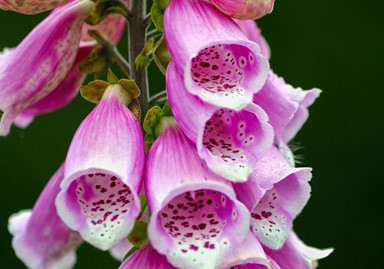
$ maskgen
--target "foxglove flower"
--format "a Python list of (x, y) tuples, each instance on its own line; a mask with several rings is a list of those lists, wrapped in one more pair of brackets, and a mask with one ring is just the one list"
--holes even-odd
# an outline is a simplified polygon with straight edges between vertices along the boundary
[(164, 17), (164, 31), (170, 54), (175, 63), (177, 68), (183, 74), (183, 78), (187, 91), (199, 97), (207, 103), (235, 110), (241, 110), (251, 102), (253, 94), (260, 90), (266, 79), (269, 68), (269, 63), (260, 53), (260, 49), (255, 43), (248, 40), (246, 36), (232, 19), (224, 15), (208, 4), (197, 0), (172, 0), (166, 10)]
[(30, 105), (39, 101), (53, 91), (62, 81), (73, 65), (78, 49), (81, 33), (81, 28), (83, 24), (83, 19), (95, 4), (87, 0), (72, 2), (56, 10), (41, 23), (20, 43), (18, 47), (8, 52), (0, 61), (0, 109), (4, 113), (0, 122), (0, 135), (7, 135), (13, 121), (22, 110)]
[(274, 4), (274, 0), (204, 0), (213, 5), (222, 12), (234, 18), (245, 20), (249, 19), (254, 20), (261, 18), (265, 15), (270, 14), (273, 10)]
[(252, 20), (235, 20), (238, 25), (241, 29), (246, 35), (248, 39), (255, 42), (259, 45), (261, 53), (265, 58), (270, 59), (271, 55), (270, 48), (264, 37), (261, 35), (261, 31), (257, 26), (256, 22)]
[(197, 97), (190, 94), (185, 89), (181, 73), (177, 71), (173, 61), (168, 65), (166, 77), (167, 91), (170, 105), (177, 121), (184, 132), (196, 145), (199, 156), (204, 159), (211, 170), (231, 181), (245, 181), (250, 173), (254, 170), (257, 161), (263, 157), (268, 151), (272, 145), (273, 141), (273, 128), (267, 123), (268, 118), (265, 112), (258, 106), (254, 104), (250, 104), (243, 110), (238, 112), (233, 110), (222, 108), (207, 104)]
[(155, 269), (153, 268), (160, 269), (177, 269), (168, 262), (165, 256), (160, 254), (149, 244), (144, 247), (140, 249), (135, 252), (128, 258), (122, 263), (119, 269)]
[(23, 261), (28, 268), (35, 269), (43, 269), (72, 268), (76, 260), (76, 256), (75, 251), (82, 241), (81, 237), (78, 233), (71, 230), (64, 224), (57, 214), (55, 204), (55, 200), (56, 196), (60, 190), (60, 184), (64, 176), (64, 169), (62, 165), (50, 180), (31, 211), (23, 211), (10, 217), (9, 222), (9, 230), (13, 236), (12, 244), (17, 256)]
[(6, 10), (12, 11), (23, 14), (30, 14), (28, 15), (40, 13), (46, 11), (51, 10), (56, 7), (64, 4), (70, 0), (0, 0), (0, 8)]
[(315, 88), (315, 89), (305, 91), (300, 88), (294, 88), (290, 85), (285, 83), (284, 79), (280, 78), (272, 72), (270, 72), (266, 83), (260, 92), (254, 95), (254, 102), (265, 110), (268, 115), (270, 124), (274, 127), (276, 142), (282, 141), (287, 143), (294, 137), (304, 124), (308, 117), (308, 108), (320, 94), (320, 90)]
[(247, 206), (251, 213), (251, 229), (259, 241), (264, 245), (272, 249), (278, 249), (282, 247), (291, 232), (293, 220), (301, 211), (307, 202), (310, 196), (310, 186), (308, 182), (311, 178), (311, 168), (295, 168), (291, 167), (276, 147), (273, 147), (267, 156), (258, 162), (255, 170), (250, 176), (247, 182), (234, 184), (235, 191), (238, 195), (240, 200)]
[(103, 250), (109, 249), (129, 234), (140, 211), (140, 203), (138, 196), (141, 187), (144, 162), (144, 145), (141, 128), (134, 115), (126, 106), (130, 101), (131, 96), (118, 84), (113, 84), (106, 89), (101, 101), (86, 119), (82, 122), (75, 135), (68, 151), (65, 167), (65, 178), (61, 185), (61, 190), (56, 201), (59, 217), (72, 229), (79, 232), (84, 239), (91, 244)]
[(168, 261), (178, 268), (214, 268), (225, 254), (240, 243), (248, 233), (250, 225), (248, 211), (244, 205), (238, 202), (232, 187), (229, 182), (211, 172), (197, 155), (195, 146), (188, 139), (177, 126), (168, 126), (151, 147), (148, 156), (146, 168), (145, 190), (151, 217), (148, 229), (148, 236), (154, 248), (160, 253), (167, 256)]
[(265, 251), (273, 262), (275, 263), (274, 269), (313, 269), (317, 267), (317, 260), (325, 258), (333, 252), (332, 248), (321, 250), (311, 247), (305, 245), (297, 236), (293, 231), (281, 249), (277, 250), (272, 250), (265, 247)]
[(234, 248), (225, 256), (221, 262), (221, 265), (217, 268), (224, 269), (232, 268), (237, 269), (248, 269), (246, 268), (255, 269), (267, 269), (276, 268), (271, 267), (271, 261), (269, 261), (260, 243), (253, 234), (249, 230), (249, 233), (244, 241), (235, 248)]

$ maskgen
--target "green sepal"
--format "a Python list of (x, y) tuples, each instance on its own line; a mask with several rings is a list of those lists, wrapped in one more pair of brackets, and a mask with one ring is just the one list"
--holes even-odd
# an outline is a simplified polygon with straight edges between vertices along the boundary
[(154, 142), (155, 142), (156, 138), (155, 136), (147, 133), (145, 136), (145, 145), (146, 151), (147, 153)]
[(170, 1), (171, 0), (157, 0), (159, 9), (163, 11), (165, 11), (165, 10), (168, 5)]
[(96, 73), (100, 72), (108, 67), (110, 63), (108, 49), (100, 46), (98, 46), (92, 51), (87, 59), (80, 64), (80, 71), (87, 74)]
[(151, 10), (151, 17), (154, 24), (156, 28), (157, 29), (162, 32), (164, 31), (163, 26), (163, 24), (164, 10), (161, 9), (159, 5), (159, 1), (158, 0), (154, 0)]
[(140, 91), (135, 81), (134, 80), (124, 79), (120, 79), (118, 82), (123, 88), (132, 94), (132, 98), (138, 98), (140, 95)]
[(87, 100), (93, 103), (99, 103), (104, 93), (106, 88), (110, 85), (109, 83), (101, 80), (96, 80), (91, 82), (86, 85), (81, 86), (80, 91), (82, 97)]
[(110, 84), (117, 84), (119, 81), (115, 74), (113, 73), (111, 69), (108, 70), (107, 79)]
[(128, 236), (128, 241), (134, 246), (139, 248), (145, 245), (148, 241), (147, 232), (147, 228), (148, 224), (143, 221), (139, 220), (137, 220), (131, 232)]
[(161, 72), (165, 75), (167, 66), (171, 60), (171, 56), (170, 56), (165, 40), (163, 35), (156, 44), (153, 50), (153, 58), (157, 66)]
[(119, 14), (125, 17), (128, 17), (127, 9), (121, 1), (101, 0), (96, 5), (89, 13), (87, 17), (86, 17), (84, 21), (88, 24), (92, 25), (96, 25), (102, 22), (108, 15), (113, 14)]
[(150, 62), (150, 60), (148, 56), (146, 55), (140, 54), (136, 57), (135, 62), (136, 69), (141, 70), (142, 70), (148, 67), (148, 66)]
[(162, 111), (162, 110), (159, 106), (155, 106), (148, 110), (143, 123), (143, 127), (144, 129), (147, 134), (154, 135), (154, 129), (158, 122), (159, 121), (159, 117)]

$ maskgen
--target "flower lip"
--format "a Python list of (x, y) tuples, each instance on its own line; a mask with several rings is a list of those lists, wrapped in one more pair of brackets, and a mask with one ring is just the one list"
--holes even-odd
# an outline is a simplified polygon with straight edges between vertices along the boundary
[(71, 229), (79, 231), (83, 238), (100, 249), (106, 250), (120, 241), (122, 237), (126, 237), (132, 228), (135, 220), (140, 211), (140, 202), (137, 194), (139, 190), (133, 189), (127, 180), (111, 171), (95, 168), (90, 168), (76, 173), (64, 179), (61, 186), (62, 190), (59, 194), (56, 203), (59, 215), (63, 220)]
[(190, 93), (198, 96), (204, 101), (217, 106), (229, 108), (239, 111), (251, 102), (254, 93), (260, 90), (264, 84), (269, 70), (269, 63), (260, 53), (260, 49), (257, 44), (245, 39), (243, 40), (221, 40), (216, 42), (212, 42), (197, 50), (197, 53), (192, 54), (190, 58), (187, 62), (184, 71), (184, 81), (187, 89)]
[[(217, 111), (205, 124), (204, 131), (199, 132), (197, 140), (197, 148), (200, 156), (204, 159), (210, 159), (211, 161), (206, 163), (212, 170), (233, 181), (245, 181), (250, 173), (254, 170), (254, 166), (258, 159), (266, 153), (272, 144), (273, 140), (271, 133), (273, 133), (272, 127), (266, 124), (268, 117), (258, 106), (250, 105), (245, 110), (238, 112), (222, 108)], [(219, 169), (224, 165), (227, 169)]]
[[(238, 202), (232, 189), (222, 184), (210, 181), (203, 183), (187, 183), (181, 187), (169, 193), (163, 203), (153, 212), (148, 229), (149, 238), (153, 246), (158, 252), (167, 256), (171, 263), (177, 266), (182, 266), (176, 256), (181, 255), (192, 255), (195, 265), (191, 265), (192, 267), (212, 263), (212, 266), (217, 263), (219, 258), (230, 249), (232, 243), (236, 243), (241, 241), (245, 235), (242, 231), (247, 230), (250, 224), (247, 218), (249, 213), (245, 206)], [(205, 255), (210, 255), (211, 261), (203, 261), (198, 259), (204, 259)], [(171, 254), (169, 249), (171, 245), (175, 245)], [(166, 233), (167, 237), (158, 235)], [(207, 196), (206, 201), (201, 197)]]

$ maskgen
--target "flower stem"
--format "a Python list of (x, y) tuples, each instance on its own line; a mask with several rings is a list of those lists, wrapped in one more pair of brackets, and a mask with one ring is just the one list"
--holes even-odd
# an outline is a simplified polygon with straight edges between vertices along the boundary
[(129, 38), (128, 42), (129, 46), (129, 56), (131, 68), (131, 78), (135, 81), (141, 92), (139, 99), (141, 110), (141, 122), (143, 120), (149, 107), (149, 93), (147, 77), (147, 69), (137, 69), (135, 65), (135, 59), (141, 52), (145, 45), (147, 25), (146, 26), (144, 22), (146, 17), (146, 1), (140, 0), (131, 0), (131, 10), (128, 22), (129, 32)]

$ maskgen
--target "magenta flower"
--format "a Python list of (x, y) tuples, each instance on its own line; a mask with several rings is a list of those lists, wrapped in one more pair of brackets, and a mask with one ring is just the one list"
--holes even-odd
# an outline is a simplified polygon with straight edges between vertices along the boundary
[(167, 9), (164, 16), (164, 26), (165, 36), (171, 56), (175, 63), (177, 69), (184, 75), (183, 80), (188, 91), (192, 94), (196, 95), (206, 102), (215, 105), (235, 110), (241, 110), (251, 102), (253, 94), (260, 90), (266, 79), (269, 68), (269, 62), (260, 54), (260, 50), (256, 43), (250, 41), (234, 21), (203, 1), (191, 0), (172, 0)]
[(180, 72), (176, 70), (174, 62), (171, 62), (168, 67), (166, 76), (167, 92), (170, 105), (177, 121), (184, 132), (196, 145), (199, 156), (206, 161), (208, 167), (213, 171), (231, 181), (245, 181), (250, 173), (254, 170), (257, 161), (263, 157), (268, 151), (272, 145), (273, 141), (273, 129), (268, 123), (268, 118), (266, 114), (259, 106), (252, 104), (248, 105), (244, 110), (236, 112), (230, 109), (221, 108), (205, 103), (197, 97), (190, 94), (186, 91)]
[(270, 59), (271, 55), (270, 48), (264, 37), (261, 35), (261, 31), (257, 26), (256, 22), (252, 20), (235, 20), (238, 25), (241, 29), (246, 35), (248, 39), (255, 42), (259, 45), (261, 53), (265, 58)]
[(237, 201), (235, 193), (229, 182), (211, 172), (197, 155), (195, 146), (187, 138), (177, 126), (168, 126), (151, 147), (148, 156), (146, 168), (145, 190), (151, 217), (148, 229), (148, 236), (154, 248), (161, 254), (165, 255), (170, 263), (179, 268), (215, 268), (226, 253), (232, 249), (238, 246), (248, 233), (250, 225), (248, 211), (244, 205)]
[(128, 238), (124, 238), (116, 245), (115, 245), (109, 249), (109, 253), (117, 260), (122, 262), (126, 254), (130, 251), (133, 246), (127, 239)]
[(94, 6), (93, 2), (86, 0), (69, 3), (53, 12), (41, 23), (20, 43), (18, 47), (10, 51), (3, 56), (0, 63), (0, 108), (4, 113), (1, 119), (0, 126), (0, 135), (7, 135), (11, 125), (14, 120), (21, 111), (30, 105), (39, 101), (53, 91), (62, 81), (72, 66), (76, 56), (80, 39), (83, 20), (90, 9)]
[(113, 84), (107, 88), (101, 101), (79, 127), (72, 141), (67, 155), (65, 167), (65, 178), (61, 185), (61, 190), (56, 201), (59, 217), (72, 229), (79, 232), (84, 239), (91, 244), (103, 250), (109, 249), (129, 234), (140, 211), (140, 203), (138, 196), (141, 187), (144, 162), (144, 144), (141, 128), (134, 115), (126, 106), (130, 101), (131, 97), (119, 84)]
[(144, 247), (140, 249), (135, 252), (128, 258), (122, 263), (119, 269), (155, 269), (153, 268), (160, 269), (177, 269), (168, 262), (165, 256), (160, 254), (149, 244)]
[(234, 184), (235, 191), (238, 194), (239, 200), (247, 206), (251, 213), (252, 220), (251, 221), (252, 228), (251, 229), (261, 243), (266, 246), (272, 249), (277, 249), (281, 248), (290, 234), (293, 220), (301, 211), (307, 202), (310, 196), (310, 187), (309, 183), (311, 176), (311, 168), (295, 168), (291, 167), (276, 147), (273, 147), (267, 156), (258, 162), (255, 170), (250, 176), (247, 182)]
[(321, 250), (311, 247), (305, 245), (297, 236), (294, 232), (292, 232), (286, 242), (281, 249), (277, 250), (272, 250), (265, 247), (265, 251), (274, 263), (273, 269), (313, 269), (317, 267), (317, 260), (325, 258), (333, 252), (332, 248)]
[(261, 18), (265, 15), (270, 14), (273, 10), (274, 4), (274, 0), (204, 0), (207, 2), (212, 4), (218, 9), (225, 14), (234, 18), (245, 20), (249, 19), (254, 20)]
[(1, 9), (8, 10), (23, 14), (35, 14), (50, 10), (51, 10), (56, 7), (64, 4), (70, 0), (0, 0), (0, 7)]
[(63, 165), (52, 177), (37, 201), (32, 210), (22, 211), (11, 216), (9, 220), (9, 230), (13, 237), (12, 244), (17, 256), (23, 261), (28, 268), (37, 269), (72, 268), (76, 260), (76, 249), (81, 244), (82, 240), (78, 233), (70, 230), (61, 220), (57, 214), (55, 204), (55, 200), (56, 196), (60, 190), (60, 184), (64, 176)]
[(286, 84), (284, 80), (276, 75), (271, 71), (264, 86), (261, 91), (254, 95), (254, 103), (255, 103), (265, 110), (269, 118), (269, 123), (273, 126), (275, 133), (275, 139), (277, 144), (281, 141), (288, 143), (296, 134), (301, 128), (307, 119), (308, 117), (308, 108), (315, 100), (319, 95), (321, 91), (318, 89), (314, 89), (305, 91), (300, 88), (294, 88), (290, 85)]

